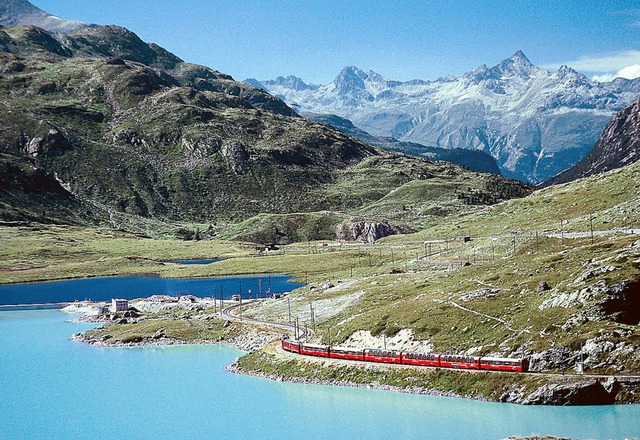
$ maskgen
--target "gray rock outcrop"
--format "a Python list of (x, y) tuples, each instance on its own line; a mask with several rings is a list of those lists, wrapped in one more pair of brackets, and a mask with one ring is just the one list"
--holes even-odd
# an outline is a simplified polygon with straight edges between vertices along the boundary
[(611, 404), (615, 403), (615, 397), (619, 389), (614, 382), (606, 382), (607, 388), (599, 381), (595, 379), (591, 379), (583, 382), (562, 384), (550, 384), (540, 387), (520, 402), (520, 403), (528, 405), (598, 405)]
[(406, 227), (393, 225), (385, 221), (381, 222), (372, 222), (359, 221), (355, 222), (348, 222), (340, 224), (336, 228), (336, 238), (339, 240), (353, 240), (368, 243), (372, 243), (381, 238), (392, 235), (408, 233), (410, 229)]

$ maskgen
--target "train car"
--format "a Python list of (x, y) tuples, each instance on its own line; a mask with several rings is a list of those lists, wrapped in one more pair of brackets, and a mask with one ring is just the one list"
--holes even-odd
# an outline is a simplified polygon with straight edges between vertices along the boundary
[(403, 353), (402, 360), (402, 364), (412, 365), (423, 366), (440, 367), (440, 354), (407, 353)]
[(296, 340), (292, 340), (288, 338), (282, 338), (281, 343), (283, 349), (287, 351), (298, 353), (300, 352), (300, 342)]
[(331, 346), (329, 355), (331, 358), (346, 359), (353, 360), (357, 360), (364, 361), (364, 350), (360, 349), (356, 349), (343, 347), (335, 347)]
[(527, 359), (496, 358), (482, 357), (480, 360), (480, 369), (487, 370), (507, 371), (520, 372), (524, 372), (528, 371), (529, 364)]
[(402, 364), (402, 352), (393, 350), (368, 349), (364, 349), (364, 360), (367, 361), (381, 363), (389, 363)]
[(303, 355), (317, 356), (320, 357), (329, 357), (329, 345), (303, 344), (301, 343), (299, 353)]
[(440, 367), (450, 368), (465, 369), (480, 369), (480, 357), (475, 356), (457, 355), (440, 355)]

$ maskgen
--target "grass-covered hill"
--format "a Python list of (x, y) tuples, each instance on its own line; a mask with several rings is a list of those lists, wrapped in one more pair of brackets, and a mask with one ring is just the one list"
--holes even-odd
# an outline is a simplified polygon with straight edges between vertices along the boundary
[(374, 136), (365, 131), (354, 126), (352, 122), (336, 115), (301, 112), (303, 116), (315, 121), (327, 124), (349, 135), (359, 139), (368, 144), (389, 150), (397, 151), (416, 156), (420, 156), (435, 160), (441, 160), (458, 164), (474, 171), (502, 175), (495, 159), (488, 154), (480, 150), (472, 150), (460, 148), (451, 149), (429, 146), (412, 142), (402, 142), (390, 137)]
[[(527, 197), (506, 202), (465, 215), (449, 217), (438, 225), (408, 236), (385, 238), (356, 261), (356, 273), (364, 276), (343, 289), (325, 295), (337, 304), (340, 298), (350, 298), (351, 304), (329, 320), (335, 342), (351, 341), (360, 332), (392, 338), (410, 331), (392, 341), (401, 345), (412, 339), (421, 347), (443, 352), (451, 350), (485, 355), (526, 356), (532, 358), (532, 368), (537, 371), (572, 369), (577, 361), (581, 343), (587, 368), (593, 372), (620, 372), (637, 374), (640, 370), (640, 330), (640, 242), (637, 231), (640, 227), (640, 162), (608, 173), (537, 191)], [(326, 299), (312, 289), (295, 311), (304, 315), (310, 301)], [(396, 248), (395, 261), (390, 261), (392, 248)], [(461, 235), (471, 237), (467, 243), (458, 239)], [(349, 278), (349, 270), (339, 275)]]
[[(429, 373), (417, 382), (439, 389), (503, 401), (533, 403), (577, 403), (582, 392), (588, 397), (581, 403), (638, 402), (637, 380), (621, 376), (638, 376), (640, 367), (640, 162), (635, 164), (581, 180), (540, 190), (527, 197), (502, 203), (460, 216), (449, 216), (439, 224), (412, 235), (388, 237), (369, 247), (351, 250), (350, 259), (343, 256), (342, 269), (332, 268), (326, 280), (298, 290), (288, 301), (265, 303), (244, 315), (286, 321), (290, 302), (293, 316), (312, 326), (310, 307), (314, 307), (315, 340), (326, 344), (330, 332), (332, 343), (349, 346), (396, 348), (421, 352), (464, 353), (487, 356), (527, 357), (533, 371), (553, 376), (499, 378), (494, 376)], [(249, 356), (240, 362), (241, 367), (259, 373), (266, 371), (277, 377), (328, 377), (346, 382), (377, 381), (403, 387), (412, 381), (385, 372), (372, 376), (367, 369), (345, 371), (302, 361), (282, 360), (267, 351)], [(582, 359), (586, 373), (617, 376), (600, 380), (563, 376), (572, 373)], [(330, 250), (313, 267), (326, 267), (332, 259)], [(326, 289), (328, 281), (338, 287)]]
[[(77, 221), (110, 219), (113, 227), (128, 227), (118, 220), (124, 215), (173, 222), (184, 221), (211, 224), (242, 221), (259, 214), (278, 215), (330, 211), (346, 214), (363, 209), (362, 213), (387, 216), (386, 203), (375, 205), (395, 190), (408, 186), (426, 186), (437, 181), (438, 197), (447, 196), (453, 204), (447, 208), (489, 203), (525, 194), (529, 188), (509, 180), (472, 173), (453, 165), (410, 157), (374, 148), (328, 127), (298, 117), (285, 103), (256, 87), (234, 81), (230, 76), (202, 66), (186, 63), (156, 45), (145, 43), (128, 30), (113, 26), (86, 28), (60, 36), (29, 25), (0, 30), (0, 167), (13, 170), (0, 183), (0, 217), (6, 220)], [(427, 191), (416, 192), (390, 213), (394, 220), (404, 221), (404, 214), (429, 204)], [(56, 216), (49, 214), (57, 205), (54, 198), (45, 203), (32, 194), (60, 193), (69, 207), (82, 204), (82, 214), (68, 215), (60, 209)], [(33, 171), (56, 183), (30, 192), (23, 183)]]

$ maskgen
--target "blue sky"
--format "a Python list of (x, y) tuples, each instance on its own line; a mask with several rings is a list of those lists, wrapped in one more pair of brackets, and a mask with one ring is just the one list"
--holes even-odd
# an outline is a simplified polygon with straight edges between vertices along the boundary
[(535, 65), (551, 69), (567, 64), (586, 74), (609, 80), (619, 73), (629, 77), (640, 76), (640, 2), (625, 0), (493, 0), (398, 0), (392, 1), (356, 0), (84, 0), (32, 0), (33, 4), (59, 17), (101, 24), (116, 24), (134, 31), (145, 41), (159, 44), (187, 61), (205, 65), (232, 75), (240, 81), (246, 78), (271, 79), (279, 75), (293, 74), (310, 83), (329, 83), (344, 66), (353, 65), (399, 80), (420, 79), (432, 80), (441, 76), (461, 74), (483, 64), (492, 66), (521, 49)]

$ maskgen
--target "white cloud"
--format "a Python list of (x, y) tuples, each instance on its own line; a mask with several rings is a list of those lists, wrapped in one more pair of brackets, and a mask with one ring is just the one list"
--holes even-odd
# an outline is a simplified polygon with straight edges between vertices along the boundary
[(611, 74), (633, 65), (640, 65), (640, 50), (627, 50), (599, 56), (583, 56), (574, 60), (564, 61), (560, 63), (555, 63), (542, 66), (543, 68), (555, 70), (561, 66), (566, 65), (580, 71), (596, 73), (604, 73)]
[(640, 77), (640, 64), (633, 64), (635, 65), (628, 66), (621, 69), (617, 72), (613, 73), (599, 75), (595, 75), (591, 78), (600, 82), (607, 82), (611, 81), (616, 78), (621, 77), (619, 78), (634, 79)]
[(617, 76), (616, 74), (603, 74), (601, 75), (594, 75), (593, 74), (592, 79), (597, 81), (600, 82), (609, 82), (614, 80)]
[(618, 76), (623, 78), (632, 79), (640, 77), (640, 64), (636, 64), (634, 65), (628, 66), (622, 69), (618, 72)]
[(607, 82), (619, 77), (632, 79), (640, 77), (640, 50), (627, 50), (599, 56), (583, 56), (573, 60), (560, 63), (549, 64), (542, 67), (547, 69), (554, 70), (563, 65), (567, 65), (578, 71), (588, 74), (593, 74), (592, 79), (602, 82)]

